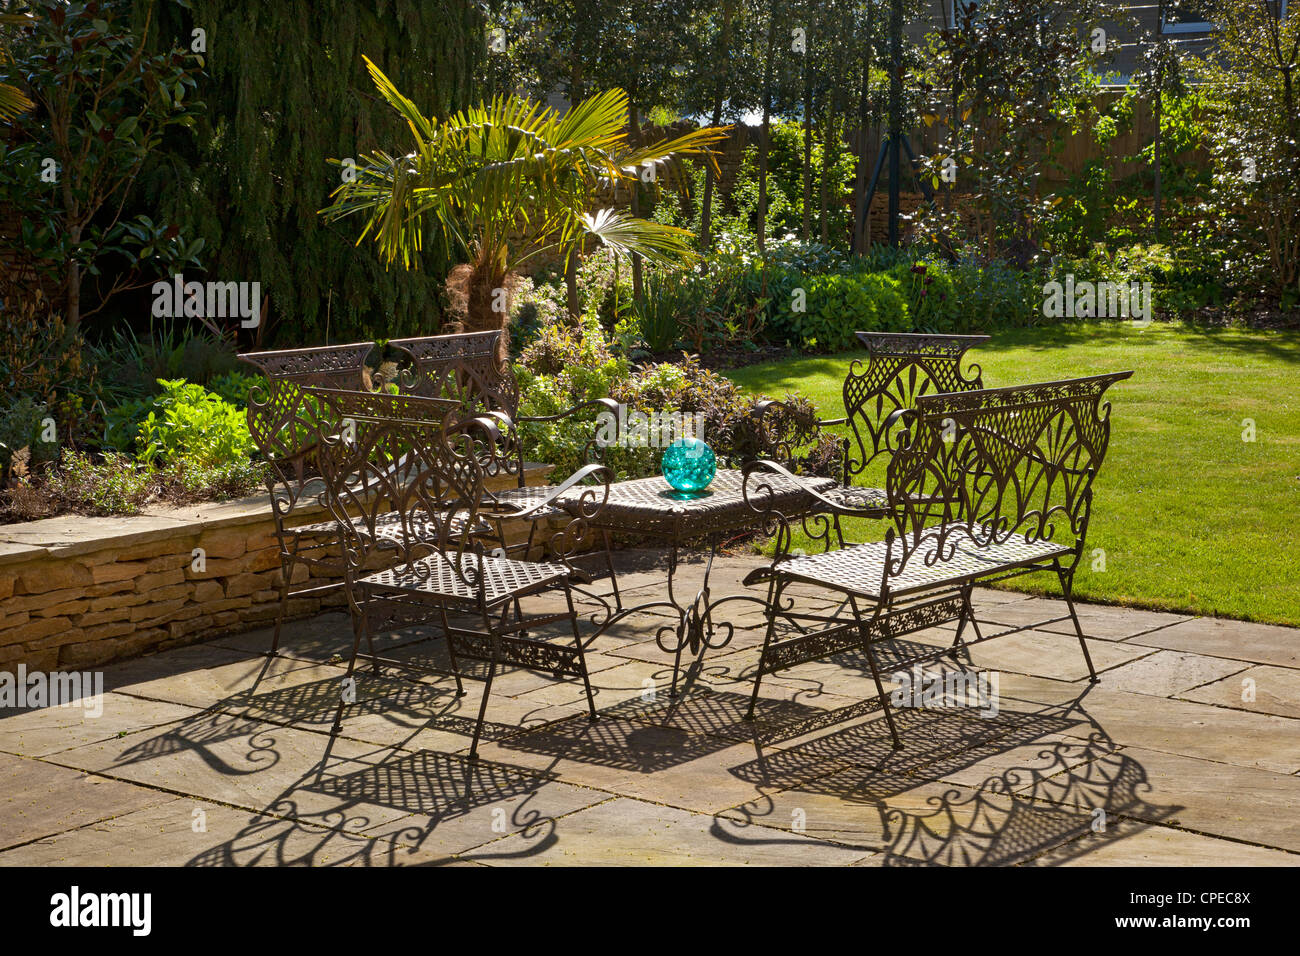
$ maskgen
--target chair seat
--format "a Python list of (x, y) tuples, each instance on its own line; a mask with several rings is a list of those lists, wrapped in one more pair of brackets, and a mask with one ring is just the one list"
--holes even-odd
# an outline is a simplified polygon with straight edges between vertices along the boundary
[[(951, 554), (929, 564), (926, 558), (933, 553), (933, 540), (910, 556), (901, 573), (889, 575), (889, 591), (894, 595), (954, 586), (1003, 571), (1069, 554), (1074, 549), (1046, 540), (1027, 542), (1023, 535), (1014, 535), (1000, 543), (979, 544), (963, 526), (946, 526), (945, 553), (951, 548)], [(873, 599), (880, 599), (889, 551), (887, 543), (882, 541), (856, 545), (828, 552), (788, 558), (776, 564), (774, 569), (781, 576)]]
[(821, 493), (824, 497), (843, 507), (859, 510), (871, 510), (885, 513), (889, 511), (888, 495), (884, 489), (838, 485)]
[[(338, 534), (337, 521), (332, 520), (286, 529), (288, 535), (299, 538), (336, 539)], [(403, 533), (400, 516), (396, 511), (379, 516), (375, 526), (376, 537), (382, 541), (403, 542)], [(425, 518), (411, 520), (408, 532), (414, 540), (436, 540), (441, 529), (440, 523)], [(448, 534), (454, 539), (465, 534), (469, 526), (465, 515), (455, 515), (451, 520)], [(477, 535), (491, 535), (493, 529), (485, 522), (478, 518), (471, 533)], [(368, 535), (369, 530), (359, 517), (351, 522), (358, 535)]]
[[(483, 579), (479, 587), (471, 585), (458, 575), (448, 556), (436, 552), (409, 565), (404, 563), (398, 567), (369, 574), (359, 579), (359, 583), (372, 594), (399, 594), (437, 598), (441, 601), (472, 604), (477, 603), (481, 587), (486, 605), (490, 606), (563, 580), (570, 574), (569, 569), (557, 563), (530, 562), (498, 557), (483, 557)], [(459, 557), (462, 569), (477, 570), (477, 556), (467, 553)]]

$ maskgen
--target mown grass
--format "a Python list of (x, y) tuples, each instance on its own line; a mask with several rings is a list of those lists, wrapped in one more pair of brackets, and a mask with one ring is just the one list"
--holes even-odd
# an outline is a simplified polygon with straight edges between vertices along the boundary
[[(1076, 596), (1088, 600), (1300, 626), (1300, 512), (1300, 338), (1292, 333), (1197, 328), (1160, 323), (1141, 330), (1125, 322), (1061, 325), (1002, 333), (967, 355), (983, 367), (985, 384), (991, 387), (1133, 369), (1133, 377), (1108, 391), (1113, 407), (1110, 449), (1098, 479), (1085, 556), (1075, 580)], [(744, 389), (774, 395), (795, 390), (811, 398), (826, 418), (842, 415), (841, 385), (849, 361), (866, 353), (846, 353), (833, 356), (802, 357), (739, 369), (728, 374)], [(1060, 592), (1052, 575), (1033, 575), (1009, 583), (1008, 587), (1049, 594)], [(884, 529), (879, 522), (858, 522), (850, 529), (855, 540), (879, 539)], [(1093, 570), (1092, 550), (1104, 549), (1105, 570)], [(1252, 421), (1255, 441), (1243, 440)]]

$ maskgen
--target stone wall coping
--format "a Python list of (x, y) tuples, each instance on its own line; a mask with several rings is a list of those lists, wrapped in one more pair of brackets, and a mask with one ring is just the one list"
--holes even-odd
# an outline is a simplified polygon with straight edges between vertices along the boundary
[[(147, 508), (139, 515), (96, 517), (65, 515), (0, 526), (0, 565), (31, 562), (46, 557), (63, 558), (170, 538), (196, 535), (207, 530), (266, 520), (271, 510), (269, 494), (260, 494), (240, 499), (180, 506), (158, 506)], [(555, 466), (528, 461), (524, 467), (526, 480), (531, 484), (547, 477)], [(293, 523), (326, 512), (319, 504), (304, 504), (293, 513)], [(486, 483), (493, 491), (517, 483), (516, 476), (498, 476)]]

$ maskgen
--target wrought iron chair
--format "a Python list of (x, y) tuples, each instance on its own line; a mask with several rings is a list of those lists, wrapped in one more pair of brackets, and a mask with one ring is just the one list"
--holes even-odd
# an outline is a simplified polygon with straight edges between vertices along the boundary
[[(857, 337), (868, 350), (867, 362), (853, 359), (841, 390), (846, 415), (838, 418), (810, 420), (787, 402), (775, 399), (758, 403), (753, 426), (759, 435), (753, 444), (793, 471), (797, 449), (828, 429), (844, 426), (850, 431), (842, 440), (840, 485), (823, 496), (870, 518), (885, 518), (890, 514), (886, 490), (865, 483), (878, 463), (880, 472), (895, 450), (894, 439), (900, 419), (922, 395), (968, 391), (984, 388), (980, 366), (972, 364), (964, 371), (961, 364), (967, 349), (987, 341), (989, 336), (857, 332)], [(836, 519), (832, 525), (843, 545), (841, 526)]]
[[(566, 516), (556, 507), (536, 507), (553, 496), (555, 485), (527, 486), (520, 426), (532, 423), (540, 424), (572, 419), (586, 410), (600, 409), (617, 416), (618, 404), (609, 398), (582, 403), (553, 416), (519, 416), (519, 387), (508, 360), (502, 358), (499, 330), (471, 333), (390, 340), (388, 344), (408, 354), (414, 367), (402, 380), (403, 389), (417, 395), (451, 398), (459, 403), (459, 414), (480, 419), (496, 439), (481, 446), (485, 471), (488, 476), (515, 475), (515, 488), (484, 491), (481, 516), (496, 526), (499, 546), (507, 555), (522, 554), (525, 558), (533, 553), (539, 523)], [(522, 519), (527, 515), (530, 528), (527, 541), (512, 546), (506, 541), (505, 522)], [(607, 532), (601, 531), (604, 558), (617, 607), (622, 606), (612, 559), (612, 544)], [(587, 445), (587, 464), (605, 463), (594, 433)]]
[[(321, 417), (319, 461), (328, 504), (342, 545), (345, 590), (353, 621), (354, 642), (343, 687), (353, 680), (362, 639), (410, 624), (436, 622), (445, 636), (458, 693), (464, 694), (460, 661), (477, 661), (489, 665), (469, 756), (475, 759), (493, 679), (499, 666), (514, 666), (582, 679), (591, 720), (597, 717), (570, 587), (587, 577), (566, 563), (521, 561), (487, 553), (481, 537), (463, 531), (479, 522), (485, 474), (481, 434), (456, 427), (455, 401), (389, 394), (313, 390), (330, 414)], [(608, 495), (609, 471), (595, 465), (582, 469), (536, 506), (540, 509), (577, 488), (581, 503), (575, 534), (584, 520), (597, 514)], [(553, 589), (563, 590), (568, 610), (524, 616), (520, 601)], [(538, 627), (568, 620), (572, 639), (536, 637)], [(341, 695), (331, 733), (340, 732), (347, 693)], [(397, 535), (382, 535), (377, 528), (396, 514)], [(411, 666), (405, 663), (377, 658), (370, 647), (373, 665)], [(461, 623), (459, 615), (471, 615), (479, 626)], [(590, 479), (600, 483), (578, 488)]]
[(334, 521), (327, 520), (296, 526), (289, 524), (303, 508), (319, 505), (324, 488), (312, 465), (316, 449), (318, 404), (303, 391), (310, 386), (355, 390), (362, 389), (367, 358), (375, 346), (370, 342), (303, 349), (246, 353), (238, 357), (261, 371), (266, 380), (251, 387), (246, 419), (253, 439), (268, 466), (267, 481), (278, 544), (281, 570), (278, 607), (270, 655), (276, 655), (290, 598), (319, 596), (342, 587), (339, 580), (293, 588), (292, 578), (298, 566), (320, 569), (326, 576), (337, 580), (343, 572), (337, 552)]
[[(943, 623), (957, 621), (954, 645), (896, 666), (900, 668), (957, 653), (963, 646), (1065, 620), (1071, 621), (1093, 681), (1097, 679), (1072, 599), (1074, 573), (1083, 552), (1092, 505), (1094, 480), (1105, 455), (1110, 435), (1110, 405), (1102, 400), (1105, 391), (1132, 372), (1007, 388), (920, 396), (902, 418), (903, 431), (888, 468), (886, 493), (893, 520), (883, 541), (848, 546), (810, 555), (792, 554), (790, 522), (772, 506), (773, 491), (765, 474), (790, 474), (783, 465), (769, 460), (746, 467), (745, 496), (777, 541), (773, 563), (748, 575), (746, 584), (767, 583), (767, 629), (746, 719), (753, 719), (762, 676), (849, 649), (860, 648), (866, 657), (895, 745), (902, 746), (882, 684), (874, 644)], [(984, 636), (971, 606), (972, 587), (1043, 570), (1056, 573), (1069, 614)], [(842, 610), (829, 615), (798, 612), (783, 593), (795, 582), (843, 595)], [(874, 516), (873, 512), (848, 507), (805, 483), (805, 490), (836, 516)], [(796, 636), (777, 638), (778, 622), (794, 626)], [(976, 637), (964, 641), (968, 625)]]

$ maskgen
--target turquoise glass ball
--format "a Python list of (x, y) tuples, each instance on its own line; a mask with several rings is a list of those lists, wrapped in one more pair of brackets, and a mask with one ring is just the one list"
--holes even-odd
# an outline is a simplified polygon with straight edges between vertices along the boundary
[(679, 438), (671, 443), (664, 452), (661, 461), (662, 472), (666, 481), (679, 492), (697, 492), (706, 489), (716, 474), (716, 457), (712, 449), (699, 438)]

